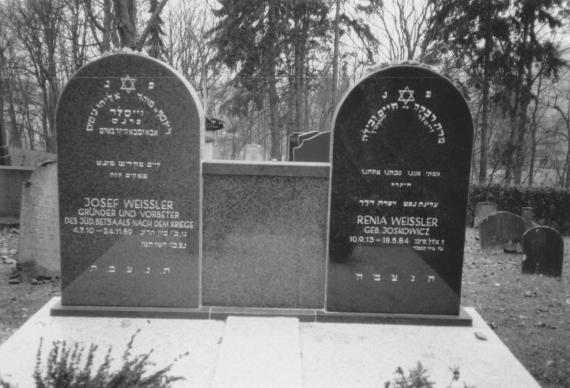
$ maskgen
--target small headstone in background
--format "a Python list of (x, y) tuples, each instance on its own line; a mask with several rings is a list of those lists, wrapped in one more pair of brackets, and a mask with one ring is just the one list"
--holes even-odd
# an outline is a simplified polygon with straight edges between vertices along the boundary
[(242, 154), (243, 156), (241, 159), (248, 161), (261, 161), (265, 160), (263, 146), (259, 144), (246, 144), (242, 150)]
[(517, 215), (507, 211), (497, 211), (483, 219), (479, 226), (479, 233), (481, 245), (483, 249), (494, 247), (504, 246), (506, 244), (520, 244), (523, 234), (526, 229), (526, 224), (524, 219)]
[(50, 153), (41, 151), (22, 149), (21, 148), (9, 147), (10, 157), (11, 166), (22, 166), (35, 167), (47, 161), (53, 161), (57, 160), (57, 153)]
[(534, 208), (532, 207), (522, 207), (521, 211), (521, 215), (525, 221), (526, 223), (527, 229), (529, 229), (535, 226), (538, 226), (538, 224), (534, 222)]
[(294, 132), (289, 135), (289, 141), (288, 160), (290, 161), (294, 161), (294, 157), (293, 152), (294, 148), (299, 146), (303, 141), (303, 140), (314, 136), (318, 134), (320, 132), (318, 131), (310, 131), (308, 132)]
[(475, 207), (474, 220), (474, 227), (477, 228), (480, 224), (483, 219), (494, 212), (498, 209), (496, 202), (478, 202)]
[(29, 276), (33, 278), (60, 276), (60, 243), (58, 223), (59, 219), (57, 187), (57, 166), (55, 162), (51, 161), (38, 166), (29, 180), (23, 184), (20, 218), (20, 235), (18, 247), (18, 262), (25, 268), (30, 271)]
[(293, 160), (299, 162), (323, 162), (328, 163), (330, 160), (330, 132), (326, 132), (318, 133), (311, 137), (303, 139), (301, 143), (297, 147), (293, 148)]
[(563, 239), (559, 232), (551, 227), (543, 226), (537, 226), (525, 231), (523, 238), (523, 251), (525, 257), (522, 263), (522, 272), (532, 274), (541, 274), (560, 277), (562, 274), (564, 251), (564, 244)]

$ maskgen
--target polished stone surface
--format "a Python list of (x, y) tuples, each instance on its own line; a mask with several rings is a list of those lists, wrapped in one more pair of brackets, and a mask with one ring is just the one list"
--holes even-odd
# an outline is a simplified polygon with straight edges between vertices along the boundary
[[(204, 196), (203, 304), (217, 306), (301, 308), (323, 308), (324, 302), (327, 197), (328, 193), (328, 181), (325, 177), (269, 175), (225, 175), (204, 173)], [(293, 167), (289, 164), (279, 167), (273, 166), (273, 170), (282, 170), (282, 174), (288, 174)], [(327, 172), (327, 166), (317, 168)], [(204, 169), (210, 172), (211, 166)]]
[(104, 56), (86, 65), (71, 79), (60, 97), (56, 118), (57, 131), (62, 270), (63, 305), (119, 306), (130, 307), (198, 307), (200, 292), (200, 268), (199, 264), (201, 212), (201, 180), (200, 146), (204, 123), (200, 102), (192, 88), (174, 69), (150, 57), (132, 53), (118, 53)]
[(327, 311), (458, 315), (459, 311), (468, 187), (473, 130), (471, 116), (466, 102), (450, 81), (423, 67), (401, 65), (376, 71), (358, 82), (347, 94), (341, 103), (335, 116), (331, 190)]
[(523, 236), (522, 241), (523, 252), (525, 257), (522, 263), (522, 272), (532, 274), (541, 274), (558, 277), (562, 276), (562, 272), (564, 256), (564, 241), (560, 233), (553, 228), (545, 226), (536, 226), (526, 231)]
[(484, 218), (479, 225), (479, 233), (481, 248), (485, 249), (495, 247), (501, 247), (508, 243), (520, 244), (524, 233), (527, 228), (525, 220), (521, 217), (513, 213), (506, 211), (497, 211)]
[(207, 161), (203, 162), (203, 175), (244, 176), (298, 177), (306, 177), (325, 178), (328, 180), (330, 176), (330, 163), (310, 162), (295, 163), (293, 162), (263, 162), (234, 160), (230, 161), (215, 160), (213, 161)]
[(293, 161), (300, 162), (323, 162), (330, 163), (330, 151), (331, 133), (327, 131), (328, 132), (322, 132), (310, 137), (304, 138), (298, 146), (293, 148)]

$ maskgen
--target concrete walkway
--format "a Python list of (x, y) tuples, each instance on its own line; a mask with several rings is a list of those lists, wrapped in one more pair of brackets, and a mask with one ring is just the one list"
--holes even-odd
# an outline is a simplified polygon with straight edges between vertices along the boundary
[(187, 351), (189, 355), (177, 360), (170, 374), (186, 378), (172, 386), (180, 387), (384, 387), (384, 383), (394, 378), (394, 372), (398, 366), (407, 371), (421, 361), (436, 387), (450, 387), (452, 375), (450, 368), (459, 367), (462, 381), (478, 388), (501, 387), (540, 387), (537, 383), (486, 324), (473, 308), (465, 309), (473, 318), (473, 327), (424, 326), (380, 324), (301, 323), (295, 318), (228, 317), (227, 321), (196, 320), (51, 317), (48, 311), (60, 298), (54, 298), (37, 313), (0, 347), (0, 375), (6, 380), (25, 388), (34, 386), (32, 377), (39, 343), (42, 337), (44, 360), (52, 341), (79, 342), (87, 347), (92, 343), (99, 345), (99, 355), (94, 365), (101, 361), (108, 347), (112, 345), (112, 354), (118, 366), (128, 340), (139, 330), (134, 342), (133, 354), (147, 353), (154, 348), (151, 359), (158, 368), (164, 367)]

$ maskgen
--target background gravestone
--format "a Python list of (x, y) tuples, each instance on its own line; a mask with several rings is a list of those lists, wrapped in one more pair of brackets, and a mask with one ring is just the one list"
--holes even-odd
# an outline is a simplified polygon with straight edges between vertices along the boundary
[(506, 211), (498, 211), (483, 219), (479, 226), (479, 232), (481, 247), (484, 249), (496, 246), (503, 246), (509, 243), (521, 243), (523, 234), (526, 229), (526, 223), (523, 218), (513, 213)]
[(197, 95), (187, 81), (172, 68), (150, 57), (132, 53), (121, 53), (105, 56), (86, 65), (69, 81), (59, 100), (56, 118), (58, 137), (58, 160), (62, 277), (62, 305), (158, 307), (195, 307), (199, 306), (201, 198), (200, 148), (204, 119)]
[(478, 227), (483, 219), (494, 212), (498, 209), (496, 202), (478, 202), (475, 207), (474, 218), (473, 226), (476, 228)]
[(303, 140), (314, 136), (320, 133), (318, 131), (310, 131), (306, 132), (294, 132), (289, 135), (289, 139), (288, 160), (290, 161), (294, 161), (294, 148), (299, 146), (303, 141)]
[(48, 277), (59, 276), (60, 270), (60, 242), (59, 229), (57, 225), (59, 218), (57, 188), (57, 167), (54, 161), (40, 164), (32, 174), (30, 179), (23, 184), (20, 217), (20, 234), (18, 246), (18, 260), (19, 264), (33, 263), (31, 277)]
[(318, 133), (311, 137), (303, 139), (301, 143), (297, 147), (293, 148), (293, 161), (302, 162), (323, 162), (327, 163), (330, 162), (330, 132), (326, 132)]
[(526, 231), (523, 236), (523, 252), (525, 257), (522, 263), (522, 273), (534, 274), (534, 273), (560, 277), (562, 274), (564, 251), (564, 242), (562, 237), (558, 231), (550, 227), (544, 226), (536, 226)]
[(243, 148), (240, 153), (241, 159), (249, 161), (261, 161), (265, 160), (264, 151), (263, 146), (259, 144), (246, 144)]
[(343, 312), (398, 313), (455, 315), (459, 312), (468, 187), (473, 130), (471, 117), (467, 104), (456, 88), (448, 80), (425, 68), (413, 66), (394, 66), (373, 73), (362, 80), (347, 94), (339, 107), (335, 118), (331, 188), (327, 310)]
[(539, 224), (534, 221), (535, 217), (534, 212), (534, 208), (532, 207), (522, 207), (521, 210), (521, 217), (525, 220), (526, 226), (527, 229), (531, 229), (530, 228), (535, 226), (539, 226)]

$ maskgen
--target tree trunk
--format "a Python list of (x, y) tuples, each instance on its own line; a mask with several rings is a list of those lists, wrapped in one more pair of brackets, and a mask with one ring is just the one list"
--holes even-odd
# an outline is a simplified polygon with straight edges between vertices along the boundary
[[(487, 168), (488, 131), (489, 102), (489, 91), (490, 85), (487, 74), (484, 74), (483, 81), (482, 111), (482, 118), (480, 136), (480, 142), (481, 146), (480, 150), (479, 173), (479, 183), (483, 184), (486, 182)], [(487, 69), (485, 68), (484, 72), (487, 73)]]
[(480, 142), (481, 146), (480, 151), (479, 176), (479, 183), (484, 184), (486, 181), (487, 168), (488, 130), (489, 102), (490, 81), (489, 80), (490, 76), (489, 72), (491, 51), (493, 44), (491, 28), (491, 10), (487, 9), (485, 13), (486, 24), (485, 33), (484, 64), (483, 74), (482, 117), (480, 137)]
[(120, 41), (120, 46), (130, 48), (134, 50), (136, 47), (137, 42), (136, 35), (136, 0), (114, 0), (115, 18)]
[(513, 172), (514, 184), (516, 185), (520, 185), (522, 180), (522, 174), (523, 166), (525, 158), (524, 147), (524, 142), (526, 133), (527, 125), (527, 118), (526, 111), (530, 102), (525, 102), (521, 107), (520, 118), (519, 123), (518, 136), (516, 140), (515, 148)]
[(47, 119), (48, 123), (46, 137), (45, 136), (46, 146), (46, 151), (56, 153), (55, 130), (55, 118), (58, 96), (59, 98), (59, 87), (57, 77), (55, 58), (55, 42), (56, 36), (48, 46), (48, 61), (47, 100), (47, 104), (46, 108), (47, 112)]
[(528, 127), (527, 123), (528, 119), (528, 110), (531, 100), (531, 89), (533, 81), (532, 78), (532, 62), (528, 61), (527, 66), (525, 83), (522, 90), (519, 114), (518, 129), (518, 135), (515, 148), (514, 183), (517, 185), (521, 184), (522, 178), (522, 171), (525, 158), (525, 138)]
[(104, 0), (104, 4), (103, 6), (104, 10), (103, 29), (104, 27), (102, 41), (100, 49), (102, 54), (103, 53), (111, 49), (111, 39), (113, 34), (112, 25), (113, 17), (112, 19), (111, 4), (111, 0)]
[(8, 113), (10, 118), (11, 126), (10, 145), (11, 145), (17, 148), (22, 148), (22, 130), (18, 128), (16, 113), (16, 110), (12, 96), (12, 93), (8, 93)]
[(297, 131), (301, 131), (301, 124), (303, 121), (303, 86), (304, 68), (303, 53), (305, 44), (303, 34), (303, 4), (299, 2), (294, 12), (295, 22), (294, 56), (294, 85), (295, 105), (294, 128)]
[[(9, 151), (8, 148), (7, 133), (4, 118), (4, 97), (6, 90), (4, 84), (8, 82), (3, 76), (3, 68), (0, 68), (0, 87), (0, 165), (10, 165)], [(0, 48), (0, 64), (3, 66), (5, 62), (4, 55), (4, 48)]]
[(565, 187), (570, 190), (570, 130), (568, 131), (567, 144), (567, 151), (565, 163), (566, 172)]
[(528, 186), (532, 186), (534, 177), (534, 166), (536, 155), (536, 140), (537, 124), (538, 106), (538, 102), (540, 97), (543, 77), (541, 73), (538, 79), (538, 83), (537, 92), (535, 98), (535, 103), (534, 108), (532, 114), (532, 119), (530, 128), (531, 138), (531, 151), (529, 164), (529, 173)]
[(338, 75), (339, 69), (338, 70), (339, 60), (339, 48), (340, 26), (340, 0), (336, 0), (335, 8), (334, 35), (333, 51), (332, 76), (331, 100), (332, 104), (331, 109), (334, 111), (336, 109), (337, 99)]
[(10, 159), (8, 147), (8, 143), (6, 134), (4, 118), (3, 114), (4, 108), (4, 100), (3, 96), (4, 92), (4, 88), (2, 83), (0, 83), (0, 165), (10, 165)]
[(281, 140), (278, 115), (278, 105), (279, 101), (276, 84), (276, 66), (275, 59), (277, 54), (275, 46), (277, 42), (276, 24), (278, 19), (277, 10), (277, 5), (270, 1), (268, 15), (268, 40), (273, 43), (269, 45), (265, 58), (265, 74), (268, 89), (267, 92), (270, 114), (271, 151), (269, 156), (273, 160), (281, 160)]

